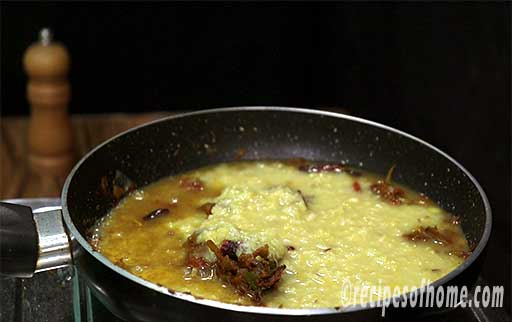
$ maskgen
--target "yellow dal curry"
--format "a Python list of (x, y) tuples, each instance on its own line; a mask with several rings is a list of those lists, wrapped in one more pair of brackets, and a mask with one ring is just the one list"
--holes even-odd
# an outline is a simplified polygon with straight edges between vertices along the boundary
[[(189, 292), (195, 296), (236, 304), (294, 308), (310, 308), (344, 306), (358, 301), (348, 294), (341, 294), (345, 282), (358, 288), (376, 286), (403, 287), (420, 286), (423, 280), (436, 281), (461, 264), (469, 253), (468, 245), (457, 219), (430, 201), (427, 197), (378, 177), (352, 170), (338, 164), (309, 164), (304, 161), (256, 161), (219, 164), (164, 179), (130, 193), (96, 227), (89, 241), (95, 248), (117, 265), (140, 277), (179, 292)], [(372, 300), (381, 299), (384, 294), (377, 292)]]

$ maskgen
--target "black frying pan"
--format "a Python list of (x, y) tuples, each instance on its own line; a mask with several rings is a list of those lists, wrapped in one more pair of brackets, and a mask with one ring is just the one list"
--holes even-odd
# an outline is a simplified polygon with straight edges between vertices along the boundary
[[(344, 308), (304, 309), (300, 310), (238, 306), (196, 298), (187, 294), (176, 293), (132, 275), (93, 250), (86, 240), (90, 227), (113, 207), (116, 200), (101, 183), (103, 179), (121, 186), (128, 186), (133, 183), (140, 187), (166, 176), (221, 162), (231, 161), (240, 156), (240, 148), (246, 152), (241, 159), (287, 159), (299, 157), (312, 160), (341, 162), (383, 175), (395, 163), (394, 180), (426, 194), (448, 211), (461, 216), (463, 229), (469, 241), (477, 246), (470, 257), (455, 270), (431, 285), (472, 285), (478, 273), (479, 263), (491, 229), (491, 210), (484, 192), (477, 182), (460, 164), (438, 149), (410, 135), (376, 123), (349, 116), (326, 112), (293, 108), (263, 107), (243, 107), (218, 109), (189, 113), (163, 119), (135, 128), (113, 138), (97, 147), (78, 163), (68, 177), (62, 192), (62, 215), (66, 230), (70, 237), (73, 262), (78, 272), (100, 300), (115, 314), (128, 321), (217, 320), (229, 321), (288, 320), (340, 321), (380, 318), (381, 310), (364, 308), (358, 305)], [(28, 212), (2, 207), (2, 231), (9, 234), (2, 242), (4, 264), (1, 272), (13, 274), (20, 272), (30, 275), (38, 267), (35, 231), (31, 220), (19, 220), (18, 216), (31, 217)], [(424, 310), (412, 309), (398, 309), (387, 312), (395, 316), (423, 314)], [(22, 240), (18, 239), (20, 231), (31, 235)], [(20, 256), (16, 251), (23, 248), (24, 253), (34, 256)]]

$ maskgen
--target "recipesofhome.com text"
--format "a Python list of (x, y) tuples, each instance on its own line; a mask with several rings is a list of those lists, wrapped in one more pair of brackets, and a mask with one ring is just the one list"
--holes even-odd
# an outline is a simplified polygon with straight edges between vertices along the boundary
[(466, 286), (445, 286), (441, 285), (437, 287), (432, 286), (430, 281), (423, 279), (420, 286), (402, 287), (396, 287), (392, 288), (383, 284), (368, 286), (354, 286), (348, 281), (344, 281), (341, 295), (344, 303), (360, 303), (364, 307), (381, 307), (382, 311), (382, 316), (385, 316), (386, 309), (390, 307), (398, 308), (415, 307), (431, 308), (480, 307), (503, 307), (504, 286), (487, 286), (477, 285), (471, 289)]

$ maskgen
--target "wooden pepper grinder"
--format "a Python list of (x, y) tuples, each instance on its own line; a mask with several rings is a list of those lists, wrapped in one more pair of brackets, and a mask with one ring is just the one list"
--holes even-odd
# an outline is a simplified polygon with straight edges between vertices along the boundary
[(28, 138), (29, 165), (33, 174), (39, 175), (44, 182), (59, 185), (59, 189), (73, 165), (75, 160), (73, 150), (73, 135), (71, 123), (67, 110), (68, 103), (70, 99), (70, 85), (67, 78), (70, 64), (70, 58), (67, 50), (64, 45), (53, 41), (51, 31), (46, 28), (41, 30), (39, 41), (34, 43), (26, 50), (23, 60), (25, 70), (29, 79), (27, 87), (27, 97), (31, 107)]

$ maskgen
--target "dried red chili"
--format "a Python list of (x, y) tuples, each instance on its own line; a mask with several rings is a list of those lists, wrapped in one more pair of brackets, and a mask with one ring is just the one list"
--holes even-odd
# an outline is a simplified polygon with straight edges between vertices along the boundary
[(391, 204), (396, 205), (400, 205), (405, 199), (405, 193), (402, 189), (398, 187), (394, 187), (387, 183), (381, 180), (379, 180), (370, 186), (370, 189), (373, 193), (378, 195), (386, 201)]

